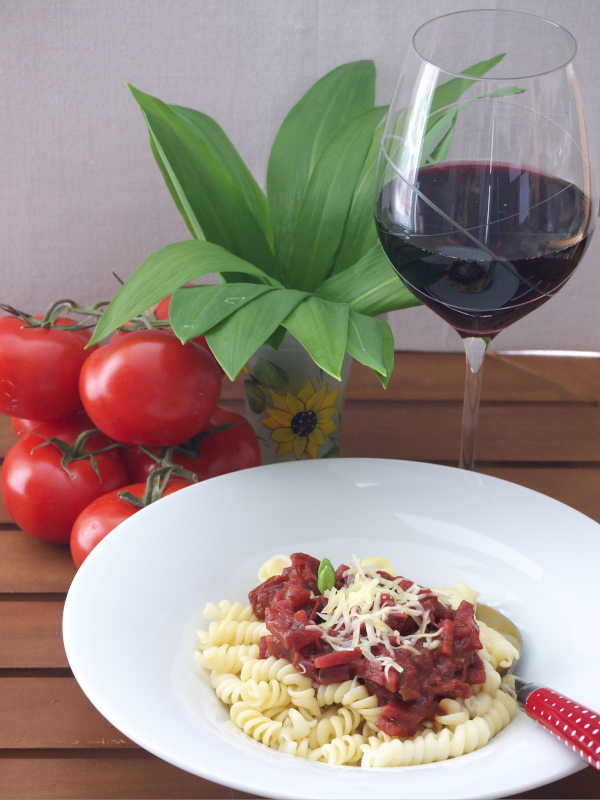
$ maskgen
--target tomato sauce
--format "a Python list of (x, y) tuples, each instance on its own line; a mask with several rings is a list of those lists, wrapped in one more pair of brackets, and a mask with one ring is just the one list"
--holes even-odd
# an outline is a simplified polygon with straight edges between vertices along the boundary
[[(325, 632), (319, 625), (323, 620), (320, 615), (329, 599), (318, 590), (319, 560), (302, 553), (291, 555), (292, 564), (279, 575), (270, 578), (248, 593), (256, 618), (264, 620), (271, 633), (260, 640), (260, 657), (287, 658), (301, 674), (309, 676), (317, 684), (329, 684), (356, 678), (378, 699), (384, 710), (377, 722), (378, 727), (391, 736), (408, 737), (414, 735), (423, 721), (431, 719), (440, 712), (439, 701), (443, 698), (466, 698), (472, 695), (471, 685), (485, 682), (485, 670), (478, 654), (481, 644), (472, 604), (464, 600), (455, 611), (425, 587), (417, 587), (420, 607), (428, 613), (426, 631), (438, 640), (433, 648), (427, 645), (431, 638), (413, 638), (410, 646), (402, 646), (403, 639), (414, 632), (416, 623), (411, 616), (391, 609), (385, 620), (391, 631), (390, 646), (380, 642), (368, 649), (372, 657), (393, 659), (398, 668), (389, 669), (375, 659), (365, 657), (362, 647), (335, 650), (324, 637)], [(336, 570), (336, 589), (351, 585), (354, 578), (346, 564)], [(404, 590), (415, 590), (415, 583), (400, 577), (394, 578), (378, 569), (376, 573)]]

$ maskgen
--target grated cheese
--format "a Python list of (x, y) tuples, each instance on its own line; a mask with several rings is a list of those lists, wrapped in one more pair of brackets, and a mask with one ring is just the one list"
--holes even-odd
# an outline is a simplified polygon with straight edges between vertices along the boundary
[[(430, 597), (436, 597), (442, 602), (448, 604), (444, 596), (428, 590), (422, 590), (415, 582), (404, 591), (396, 581), (381, 576), (376, 570), (381, 567), (368, 565), (354, 557), (354, 566), (345, 573), (345, 577), (350, 579), (349, 585), (339, 589), (333, 588), (324, 592), (327, 602), (319, 615), (322, 621), (316, 625), (322, 632), (322, 637), (336, 651), (360, 649), (364, 657), (383, 666), (387, 678), (391, 668), (403, 673), (403, 667), (393, 659), (393, 651), (403, 648), (415, 653), (420, 652), (416, 645), (419, 641), (422, 648), (435, 649), (440, 645), (441, 629), (430, 632), (426, 630), (430, 620), (429, 611), (423, 608), (422, 601)], [(418, 627), (414, 633), (403, 635), (386, 623), (390, 614), (401, 614), (411, 617)], [(374, 655), (371, 649), (382, 644), (391, 655)]]

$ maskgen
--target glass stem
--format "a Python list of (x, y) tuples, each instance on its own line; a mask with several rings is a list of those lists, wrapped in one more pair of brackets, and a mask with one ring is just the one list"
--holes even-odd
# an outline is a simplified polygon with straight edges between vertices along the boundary
[(488, 338), (468, 337), (463, 340), (466, 356), (466, 370), (465, 389), (463, 409), (460, 458), (459, 467), (463, 469), (474, 469), (479, 410), (485, 355), (490, 342)]

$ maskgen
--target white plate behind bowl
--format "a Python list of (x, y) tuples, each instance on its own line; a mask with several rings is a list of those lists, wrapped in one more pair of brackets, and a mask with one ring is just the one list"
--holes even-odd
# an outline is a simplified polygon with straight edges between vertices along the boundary
[(600, 682), (596, 679), (600, 650), (595, 613), (595, 591), (600, 551), (600, 526), (580, 513), (541, 494), (484, 475), (429, 464), (377, 459), (330, 459), (255, 468), (209, 480), (176, 493), (134, 515), (97, 546), (79, 570), (68, 593), (63, 622), (65, 649), (75, 676), (92, 703), (119, 731), (166, 761), (212, 781), (270, 798), (496, 798), (521, 792), (571, 774), (585, 765), (567, 748), (521, 714), (485, 748), (457, 759), (415, 767), (367, 770), (313, 763), (278, 753), (248, 738), (233, 725), (193, 658), (196, 630), (207, 625), (202, 613), (206, 602), (247, 601), (247, 592), (258, 584), (257, 569), (270, 555), (302, 551), (337, 564), (372, 555), (388, 556), (397, 572), (428, 586), (451, 585), (462, 579), (481, 592), (483, 601), (509, 615), (522, 629), (526, 647), (517, 671), (522, 677), (548, 685), (594, 708), (600, 708)]

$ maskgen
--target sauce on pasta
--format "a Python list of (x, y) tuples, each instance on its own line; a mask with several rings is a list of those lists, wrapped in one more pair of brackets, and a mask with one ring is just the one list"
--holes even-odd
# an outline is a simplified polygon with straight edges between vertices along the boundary
[(465, 699), (474, 695), (470, 686), (485, 682), (485, 669), (478, 651), (482, 648), (473, 604), (463, 599), (455, 610), (441, 595), (402, 577), (395, 577), (384, 570), (358, 563), (351, 567), (343, 564), (337, 569), (335, 587), (321, 594), (318, 589), (317, 578), (320, 561), (308, 555), (297, 552), (291, 556), (291, 565), (262, 583), (248, 594), (256, 618), (264, 621), (270, 633), (260, 639), (259, 657), (286, 658), (301, 673), (319, 684), (333, 684), (357, 678), (377, 699), (382, 711), (375, 725), (390, 736), (408, 737), (414, 735), (422, 722), (443, 713), (439, 703), (442, 698)]

